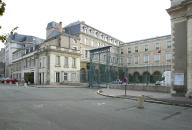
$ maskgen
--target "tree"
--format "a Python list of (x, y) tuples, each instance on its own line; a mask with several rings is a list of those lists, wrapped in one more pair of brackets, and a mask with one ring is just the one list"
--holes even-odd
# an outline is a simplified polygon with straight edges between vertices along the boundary
[[(0, 16), (2, 16), (5, 11), (5, 8), (6, 4), (1, 0), (0, 1)], [(0, 41), (5, 42), (6, 40), (6, 35), (0, 35)], [(1, 25), (0, 28), (1, 30)]]
[(3, 0), (0, 0), (0, 16), (2, 16), (5, 11), (5, 7), (7, 5), (3, 2), (1, 1)]
[[(0, 41), (4, 43), (5, 42), (6, 42), (8, 36), (13, 34), (15, 30), (17, 30), (18, 27), (16, 27), (12, 29), (11, 32), (5, 35), (0, 35)], [(6, 4), (1, 0), (0, 1), (0, 16), (4, 16), (3, 15), (5, 11), (5, 8)], [(1, 25), (0, 28), (1, 30)]]

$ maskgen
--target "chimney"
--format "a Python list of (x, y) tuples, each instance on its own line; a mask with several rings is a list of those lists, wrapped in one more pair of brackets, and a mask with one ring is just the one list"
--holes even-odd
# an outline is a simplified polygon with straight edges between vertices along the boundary
[(59, 32), (62, 33), (62, 22), (59, 22)]

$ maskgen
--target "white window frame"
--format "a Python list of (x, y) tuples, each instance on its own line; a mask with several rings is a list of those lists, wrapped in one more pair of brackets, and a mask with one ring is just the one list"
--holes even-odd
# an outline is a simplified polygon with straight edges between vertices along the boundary
[(144, 63), (149, 63), (149, 55), (144, 55)]
[(134, 58), (134, 62), (135, 64), (139, 64), (139, 56), (135, 56)]
[(60, 66), (60, 56), (56, 55), (55, 60), (55, 64), (56, 66)]
[(63, 78), (64, 81), (68, 81), (68, 74), (69, 73), (65, 72), (63, 74), (64, 77)]
[(170, 48), (172, 48), (172, 42), (171, 41), (167, 41), (167, 49)]
[(132, 64), (132, 57), (128, 57), (127, 59), (127, 63), (128, 65)]
[(72, 58), (72, 68), (76, 68), (76, 58)]
[(64, 57), (64, 67), (67, 68), (69, 67), (69, 58), (68, 57)]
[(161, 58), (160, 54), (156, 54), (158, 55), (154, 55), (154, 61), (156, 62), (160, 62), (160, 56)]
[(156, 43), (155, 48), (155, 50), (160, 50), (160, 43)]
[(129, 46), (128, 51), (128, 53), (131, 53), (131, 48)]
[(135, 53), (138, 53), (139, 51), (138, 46), (135, 46)]
[(170, 53), (166, 53), (166, 60), (167, 62), (171, 62), (172, 60), (172, 54)]
[[(60, 72), (55, 72), (55, 82), (58, 83), (60, 82)], [(58, 73), (58, 78), (57, 76)]]
[(145, 52), (149, 51), (149, 46), (148, 45), (144, 45), (144, 50)]

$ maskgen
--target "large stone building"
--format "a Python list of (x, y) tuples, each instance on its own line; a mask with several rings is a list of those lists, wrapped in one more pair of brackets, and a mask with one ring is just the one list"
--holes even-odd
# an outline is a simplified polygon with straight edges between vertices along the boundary
[(78, 37), (74, 36), (70, 36), (69, 34), (65, 34), (62, 30), (62, 26), (61, 22), (60, 24), (54, 22), (50, 22), (47, 27), (47, 36), (46, 40), (42, 43), (36, 46), (28, 53), (26, 53), (26, 49), (24, 50), (18, 50), (14, 52), (12, 64), (13, 72), (12, 74), (14, 78), (16, 78), (20, 80), (24, 79), (27, 83), (28, 82), (36, 84), (45, 84), (68, 83), (79, 83), (80, 59), (80, 51), (73, 47), (79, 44), (79, 40)]
[[(74, 48), (78, 48), (80, 50), (81, 54), (81, 64), (80, 62), (81, 69), (81, 73), (80, 78), (81, 76), (81, 82), (87, 82), (88, 80), (88, 72), (90, 60), (90, 57), (89, 50), (97, 48), (99, 48), (107, 46), (111, 46), (111, 52), (115, 55), (120, 53), (119, 48), (120, 44), (124, 43), (123, 42), (105, 33), (86, 24), (84, 23), (86, 22), (79, 22), (79, 21), (70, 24), (64, 27), (64, 31), (68, 34), (77, 36), (80, 40), (80, 44), (78, 46), (74, 46)], [(103, 57), (104, 59), (104, 56)]]
[(5, 77), (11, 77), (12, 75), (12, 71), (11, 67), (13, 58), (12, 60), (13, 51), (14, 52), (19, 49), (25, 49), (26, 53), (30, 52), (31, 50), (32, 49), (33, 49), (35, 45), (42, 43), (43, 40), (39, 38), (33, 36), (23, 35), (15, 33), (15, 34), (9, 36), (9, 37), (6, 43), (5, 44), (5, 67), (6, 65), (5, 70)]
[(0, 78), (3, 77), (4, 77), (5, 73), (5, 50), (3, 47), (0, 51)]
[[(90, 58), (92, 58), (91, 61), (95, 63), (94, 69), (97, 74), (94, 78), (97, 78), (98, 74), (100, 76), (99, 80), (104, 79), (107, 68), (106, 64), (111, 71), (109, 76), (111, 80), (115, 80), (123, 76), (119, 74), (129, 74), (129, 78), (130, 82), (136, 83), (151, 82), (153, 83), (161, 78), (161, 74), (165, 71), (169, 71), (172, 70), (172, 55), (173, 51), (171, 39), (170, 35), (146, 39), (127, 43), (125, 43), (103, 32), (88, 25), (83, 22), (78, 21), (70, 24), (62, 28), (62, 22), (59, 23), (53, 22), (48, 23), (46, 30), (46, 40), (38, 44), (26, 44), (23, 47), (24, 44), (17, 44), (19, 43), (23, 42), (27, 40), (17, 40), (17, 42), (12, 43), (16, 43), (17, 47), (9, 47), (15, 44), (7, 44), (6, 48), (21, 48), (19, 49), (15, 49), (12, 56), (6, 58), (9, 65), (7, 69), (11, 71), (11, 76), (20, 80), (24, 79), (32, 83), (39, 84), (48, 84), (69, 82), (72, 83), (84, 82), (88, 82), (89, 75), (90, 69)], [(98, 53), (92, 57), (90, 57), (90, 50), (94, 50), (92, 49), (96, 49), (102, 53), (100, 54)], [(103, 48), (108, 47), (110, 51), (110, 56), (102, 52)], [(14, 38), (17, 39), (23, 39), (21, 38)], [(100, 74), (97, 72), (103, 72)]]
[(171, 35), (166, 35), (168, 36), (164, 36), (146, 39), (132, 42), (126, 43), (120, 45), (121, 51), (125, 56), (124, 58), (124, 62), (126, 62), (128, 69), (129, 76), (130, 82), (137, 83), (147, 83), (145, 82), (155, 83), (155, 81), (160, 80), (162, 73), (166, 71), (171, 71), (172, 69), (172, 57), (173, 51), (171, 39)]
[(167, 11), (171, 17), (172, 37), (172, 39), (174, 47), (174, 64), (173, 68), (175, 73), (175, 78), (174, 82), (175, 90), (179, 93), (183, 93), (187, 92), (187, 94), (192, 93), (192, 0), (171, 0), (171, 6)]

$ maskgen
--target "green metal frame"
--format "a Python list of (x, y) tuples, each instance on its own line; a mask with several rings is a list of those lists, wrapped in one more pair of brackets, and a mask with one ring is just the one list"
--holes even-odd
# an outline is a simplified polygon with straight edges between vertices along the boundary
[[(100, 84), (106, 84), (107, 87), (112, 81), (113, 81), (117, 79), (123, 78), (124, 76), (128, 76), (128, 68), (121, 63), (122, 61), (119, 59), (123, 59), (123, 54), (115, 54), (111, 52), (111, 47), (113, 46), (105, 46), (107, 47), (98, 48), (90, 50), (90, 65), (88, 73), (88, 77), (89, 86), (91, 87), (95, 86), (95, 85), (100, 87)], [(113, 59), (114, 57), (115, 61)]]

